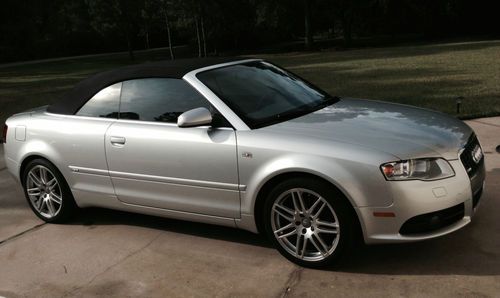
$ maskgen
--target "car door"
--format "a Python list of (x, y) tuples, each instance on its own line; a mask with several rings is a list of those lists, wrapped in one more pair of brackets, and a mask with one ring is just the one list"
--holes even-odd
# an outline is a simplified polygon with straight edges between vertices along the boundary
[(54, 146), (59, 146), (58, 150), (64, 155), (71, 174), (67, 177), (68, 183), (72, 190), (74, 196), (79, 199), (79, 203), (83, 205), (101, 205), (108, 201), (114, 200), (115, 193), (107, 168), (104, 143), (106, 131), (118, 118), (121, 83), (117, 83), (102, 89), (91, 98), (72, 116), (52, 117), (58, 121), (53, 123), (54, 127), (49, 131), (53, 132), (50, 137), (53, 141)]
[(235, 131), (230, 127), (216, 127), (211, 126), (184, 128), (179, 128), (176, 124), (177, 118), (182, 112), (199, 107), (210, 107), (209, 102), (186, 82), (179, 79), (152, 78), (132, 80), (123, 82), (120, 104), (120, 119), (110, 126), (106, 134), (105, 143), (108, 166), (116, 194), (122, 203), (208, 215), (233, 218), (239, 217), (240, 206), (236, 154), (236, 140)]

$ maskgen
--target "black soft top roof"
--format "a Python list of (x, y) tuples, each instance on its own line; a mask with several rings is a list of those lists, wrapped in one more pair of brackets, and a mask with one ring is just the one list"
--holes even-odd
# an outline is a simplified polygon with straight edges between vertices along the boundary
[(176, 78), (180, 79), (190, 71), (213, 65), (247, 59), (246, 58), (228, 57), (222, 58), (219, 57), (215, 58), (206, 58), (184, 59), (169, 61), (154, 62), (127, 66), (112, 70), (96, 74), (76, 84), (73, 89), (66, 93), (57, 101), (49, 106), (47, 111), (53, 113), (70, 115), (76, 113), (91, 97), (104, 88), (119, 82), (127, 80), (143, 78)]

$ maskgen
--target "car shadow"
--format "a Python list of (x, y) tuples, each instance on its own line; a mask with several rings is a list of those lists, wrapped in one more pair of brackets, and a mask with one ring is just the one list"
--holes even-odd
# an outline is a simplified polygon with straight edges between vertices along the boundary
[(469, 226), (461, 231), (441, 238), (420, 242), (400, 244), (390, 244), (366, 246), (361, 247), (351, 254), (349, 260), (343, 262), (336, 268), (330, 270), (354, 273), (392, 275), (463, 275), (494, 276), (500, 274), (500, 264), (498, 251), (488, 250), (482, 248), (480, 243), (473, 241), (465, 234), (478, 227)]
[(176, 233), (180, 233), (200, 237), (228, 241), (257, 246), (271, 248), (272, 246), (263, 235), (256, 234), (246, 231), (234, 228), (193, 222), (179, 220), (159, 217), (106, 209), (98, 208), (86, 208), (81, 210), (75, 219), (68, 224), (76, 225), (80, 225), (92, 227), (106, 225), (126, 225), (142, 227)]
[[(355, 273), (393, 275), (470, 275), (487, 276), (500, 274), (500, 253), (498, 249), (499, 239), (477, 238), (479, 233), (490, 234), (489, 237), (494, 237), (494, 230), (482, 231), (484, 222), (479, 221), (473, 223), (461, 230), (441, 238), (415, 243), (375, 245), (361, 245), (356, 249), (347, 253), (339, 263), (333, 267), (322, 269), (328, 271)], [(104, 225), (128, 225), (148, 228), (212, 239), (227, 241), (268, 248), (272, 248), (272, 245), (264, 236), (233, 228), (184, 221), (96, 208), (83, 209), (80, 214), (71, 224), (93, 227)]]

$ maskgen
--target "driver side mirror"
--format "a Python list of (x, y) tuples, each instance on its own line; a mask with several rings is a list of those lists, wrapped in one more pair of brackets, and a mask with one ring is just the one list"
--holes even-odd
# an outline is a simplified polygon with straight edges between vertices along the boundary
[(210, 111), (203, 107), (192, 109), (183, 113), (178, 117), (177, 122), (178, 127), (184, 127), (182, 128), (209, 125), (212, 123), (212, 116)]

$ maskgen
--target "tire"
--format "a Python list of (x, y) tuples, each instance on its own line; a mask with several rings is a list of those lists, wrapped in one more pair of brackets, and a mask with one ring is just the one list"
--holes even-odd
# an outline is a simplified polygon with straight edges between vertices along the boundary
[(22, 183), (25, 195), (29, 205), (32, 210), (39, 218), (48, 223), (63, 223), (72, 217), (77, 209), (78, 209), (71, 192), (63, 176), (57, 168), (51, 163), (44, 159), (34, 159), (27, 164), (22, 174)]
[(267, 236), (282, 255), (291, 261), (301, 266), (313, 268), (320, 268), (333, 265), (355, 244), (356, 232), (355, 218), (348, 201), (343, 194), (327, 182), (307, 177), (302, 178), (298, 177), (280, 183), (274, 187), (267, 197), (264, 207), (264, 225)]

